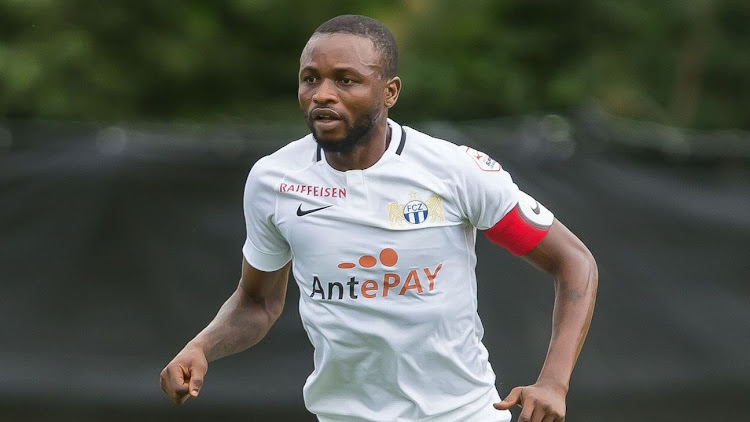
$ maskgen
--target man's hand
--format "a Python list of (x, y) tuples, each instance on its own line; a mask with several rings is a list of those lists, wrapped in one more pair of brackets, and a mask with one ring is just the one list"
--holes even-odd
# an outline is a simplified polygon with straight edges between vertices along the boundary
[(538, 383), (530, 386), (520, 387), (514, 388), (503, 401), (494, 404), (494, 407), (499, 410), (507, 410), (518, 404), (522, 410), (517, 422), (565, 422), (566, 406), (565, 401), (566, 393), (561, 389)]
[(189, 397), (197, 397), (203, 384), (203, 379), (208, 367), (207, 360), (203, 352), (200, 348), (187, 346), (161, 371), (160, 378), (161, 389), (178, 405), (184, 403)]

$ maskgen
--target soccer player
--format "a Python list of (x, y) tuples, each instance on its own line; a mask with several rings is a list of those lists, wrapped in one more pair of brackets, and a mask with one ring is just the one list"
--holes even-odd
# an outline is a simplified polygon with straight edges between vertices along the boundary
[[(319, 27), (306, 44), (300, 58), (298, 99), (312, 133), (255, 162), (246, 184), (244, 203), (247, 234), (240, 283), (210, 324), (185, 346), (161, 372), (161, 388), (178, 404), (199, 394), (209, 362), (243, 350), (261, 341), (283, 309), (290, 267), (300, 290), (300, 315), (314, 348), (314, 369), (303, 388), (306, 407), (322, 421), (393, 421), (492, 422), (510, 421), (509, 407), (522, 406), (520, 421), (564, 421), (570, 376), (590, 325), (597, 287), (597, 267), (588, 249), (541, 204), (520, 190), (499, 163), (480, 151), (434, 138), (388, 119), (388, 110), (396, 104), (402, 85), (397, 73), (398, 55), (395, 40), (386, 27), (368, 17), (347, 15), (334, 18)], [(514, 388), (502, 401), (495, 387), (495, 376), (482, 343), (483, 329), (477, 313), (475, 237), (478, 229), (495, 242), (555, 277), (552, 339), (536, 384)]]

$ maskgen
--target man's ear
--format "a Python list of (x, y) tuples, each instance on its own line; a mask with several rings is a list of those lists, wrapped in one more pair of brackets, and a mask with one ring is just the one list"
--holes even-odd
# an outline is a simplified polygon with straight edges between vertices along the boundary
[(390, 108), (394, 106), (398, 99), (401, 89), (401, 79), (397, 76), (392, 78), (387, 82), (385, 86), (384, 99), (384, 103), (386, 108)]

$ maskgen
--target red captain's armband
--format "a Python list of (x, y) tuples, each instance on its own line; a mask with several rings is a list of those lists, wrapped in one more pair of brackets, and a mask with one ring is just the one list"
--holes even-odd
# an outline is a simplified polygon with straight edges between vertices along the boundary
[(554, 218), (551, 212), (525, 193), (521, 192), (521, 198), (516, 206), (492, 227), (484, 231), (487, 238), (494, 243), (506, 248), (515, 255), (525, 255), (538, 245), (547, 234)]

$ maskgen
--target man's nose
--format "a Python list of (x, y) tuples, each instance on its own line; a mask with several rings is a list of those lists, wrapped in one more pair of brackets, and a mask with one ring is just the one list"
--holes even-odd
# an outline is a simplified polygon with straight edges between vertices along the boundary
[(313, 94), (312, 99), (315, 103), (323, 104), (325, 103), (336, 102), (337, 98), (333, 81), (328, 80), (324, 79), (318, 86)]

